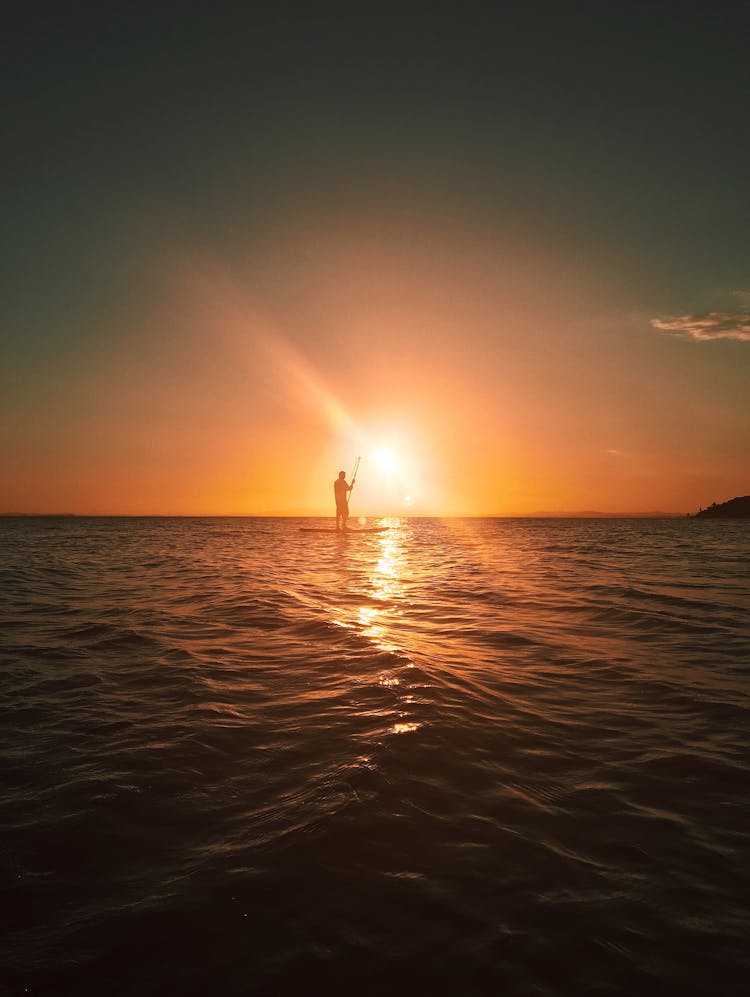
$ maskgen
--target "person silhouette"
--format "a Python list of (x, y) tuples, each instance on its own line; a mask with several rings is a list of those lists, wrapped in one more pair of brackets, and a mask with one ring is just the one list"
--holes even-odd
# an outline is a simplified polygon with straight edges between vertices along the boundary
[(334, 483), (334, 491), (336, 506), (336, 531), (343, 529), (345, 532), (347, 528), (347, 520), (349, 515), (348, 498), (348, 494), (354, 486), (346, 483), (345, 476), (345, 471), (339, 471), (338, 477)]

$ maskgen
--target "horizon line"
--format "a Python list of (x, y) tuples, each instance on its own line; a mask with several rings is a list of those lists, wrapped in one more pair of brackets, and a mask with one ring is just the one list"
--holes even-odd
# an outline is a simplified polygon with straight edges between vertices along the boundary
[[(562, 511), (545, 511), (501, 513), (429, 514), (400, 513), (368, 514), (361, 517), (367, 519), (397, 518), (404, 519), (520, 519), (579, 518), (677, 518), (695, 515), (690, 512), (657, 510), (635, 511), (620, 511), (584, 510)], [(113, 512), (17, 512), (0, 512), (0, 518), (158, 518), (211, 519), (242, 518), (265, 519), (273, 518), (286, 519), (334, 519), (333, 514), (297, 513), (170, 513), (145, 512), (137, 513)], [(360, 517), (349, 517), (356, 520)]]

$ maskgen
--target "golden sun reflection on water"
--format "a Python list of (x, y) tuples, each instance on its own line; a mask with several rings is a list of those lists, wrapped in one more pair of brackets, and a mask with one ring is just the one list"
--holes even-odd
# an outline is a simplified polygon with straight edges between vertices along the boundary
[[(405, 541), (405, 526), (398, 520), (382, 522), (391, 528), (376, 537), (376, 558), (369, 574), (369, 595), (372, 603), (359, 607), (358, 614), (362, 633), (379, 648), (386, 651), (399, 652), (398, 646), (387, 638), (393, 633), (389, 626), (402, 612), (401, 605), (404, 596), (405, 578), (408, 572), (407, 547)], [(393, 679), (389, 684), (398, 684), (398, 680)]]
[(342, 565), (348, 573), (354, 568), (356, 578), (353, 605), (340, 607), (334, 622), (343, 627), (352, 629), (367, 640), (375, 650), (386, 653), (386, 663), (373, 679), (380, 687), (391, 691), (396, 698), (382, 715), (387, 724), (383, 729), (383, 734), (396, 735), (413, 733), (423, 727), (422, 723), (414, 720), (411, 707), (418, 699), (409, 692), (408, 670), (417, 668), (411, 656), (414, 635), (409, 636), (408, 613), (408, 591), (418, 572), (411, 560), (411, 544), (413, 533), (407, 519), (379, 519), (378, 524), (389, 529), (367, 538), (366, 545), (345, 549)]
[[(369, 577), (370, 597), (377, 603), (359, 607), (359, 618), (363, 633), (381, 650), (404, 655), (404, 667), (413, 668), (413, 664), (407, 658), (395, 639), (397, 629), (395, 625), (404, 612), (406, 582), (411, 572), (408, 558), (407, 525), (396, 520), (389, 523), (391, 529), (377, 537), (378, 551)], [(399, 720), (391, 725), (389, 732), (396, 735), (416, 732), (422, 725), (408, 719), (408, 713), (402, 712)], [(391, 671), (386, 670), (379, 675), (378, 682), (382, 687), (395, 689), (402, 685), (401, 679)], [(409, 701), (412, 697), (406, 697), (402, 704)]]
[(401, 734), (413, 732), (420, 728), (421, 724), (412, 722), (406, 723), (395, 723), (391, 729), (393, 734)]

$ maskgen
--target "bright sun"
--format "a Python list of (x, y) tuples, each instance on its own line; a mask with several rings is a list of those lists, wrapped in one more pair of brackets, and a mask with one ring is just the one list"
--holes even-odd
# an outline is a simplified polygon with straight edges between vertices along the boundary
[(396, 470), (398, 463), (396, 455), (389, 448), (379, 448), (375, 454), (375, 460), (380, 470), (385, 473), (391, 474)]

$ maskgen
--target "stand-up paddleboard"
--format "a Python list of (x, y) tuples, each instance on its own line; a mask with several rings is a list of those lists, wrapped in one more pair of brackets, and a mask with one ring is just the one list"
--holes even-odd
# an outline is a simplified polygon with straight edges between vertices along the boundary
[(350, 528), (343, 530), (339, 530), (329, 527), (299, 527), (300, 532), (317, 533), (329, 534), (345, 536), (354, 536), (362, 534), (370, 534), (384, 532), (391, 528), (387, 526), (376, 527)]

